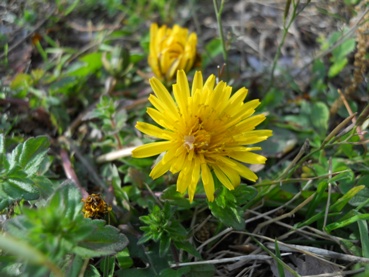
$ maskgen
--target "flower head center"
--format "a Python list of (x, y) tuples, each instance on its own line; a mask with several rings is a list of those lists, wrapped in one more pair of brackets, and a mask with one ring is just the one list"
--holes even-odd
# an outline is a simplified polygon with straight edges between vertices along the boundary
[(207, 131), (203, 129), (200, 129), (196, 131), (191, 133), (190, 135), (184, 136), (184, 145), (188, 151), (194, 150), (196, 153), (200, 152), (200, 153), (206, 151), (210, 144), (211, 138), (211, 134)]

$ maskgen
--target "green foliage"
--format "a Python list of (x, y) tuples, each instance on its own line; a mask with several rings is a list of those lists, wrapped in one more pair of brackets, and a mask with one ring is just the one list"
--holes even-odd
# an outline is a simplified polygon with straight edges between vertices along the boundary
[[(63, 266), (68, 254), (72, 253), (83, 258), (87, 258), (105, 256), (114, 254), (125, 248), (128, 243), (127, 238), (115, 228), (109, 225), (105, 225), (105, 221), (88, 219), (83, 217), (81, 210), (82, 207), (81, 196), (77, 188), (71, 182), (67, 182), (60, 185), (50, 197), (44, 206), (40, 206), (37, 210), (33, 209), (24, 208), (23, 214), (15, 217), (6, 221), (4, 228), (7, 236), (13, 239), (18, 239), (22, 244), (21, 249), (13, 249), (9, 246), (4, 241), (0, 241), (0, 246), (11, 253), (18, 254), (22, 252), (22, 256), (27, 262), (27, 266), (22, 269), (23, 274), (36, 274), (28, 276), (42, 276), (45, 270), (42, 266), (52, 263), (60, 268)], [(30, 258), (33, 254), (35, 258)]]
[(146, 226), (139, 227), (144, 233), (139, 242), (141, 244), (146, 242), (152, 240), (159, 243), (159, 255), (164, 256), (170, 248), (172, 241), (177, 247), (185, 249), (191, 253), (197, 255), (196, 251), (194, 249), (190, 244), (185, 242), (188, 235), (186, 229), (173, 217), (175, 210), (166, 202), (162, 208), (156, 205), (151, 208), (149, 215), (145, 216), (141, 216), (140, 219)]
[[(8, 154), (6, 150), (6, 142), (4, 136), (0, 134), (0, 196), (3, 204), (8, 202), (22, 199), (27, 200), (35, 200), (42, 196), (48, 195), (51, 192), (49, 187), (51, 183), (46, 178), (42, 176), (48, 168), (48, 160), (47, 153), (49, 145), (49, 139), (46, 137), (31, 138), (20, 144)], [(5, 207), (0, 207), (2, 209)]]
[(348, 62), (347, 56), (355, 49), (355, 39), (351, 38), (346, 39), (342, 43), (338, 43), (338, 42), (342, 37), (348, 30), (343, 31), (345, 32), (335, 32), (327, 39), (321, 39), (322, 50), (327, 50), (331, 47), (333, 47), (336, 43), (339, 45), (332, 50), (331, 65), (328, 72), (328, 77), (335, 77), (344, 69)]
[(213, 202), (209, 203), (209, 207), (213, 215), (217, 218), (224, 224), (232, 227), (236, 230), (243, 230), (245, 225), (242, 216), (245, 210), (243, 206), (256, 196), (257, 192), (251, 187), (240, 185), (234, 191), (230, 191), (222, 186), (221, 191), (217, 196)]

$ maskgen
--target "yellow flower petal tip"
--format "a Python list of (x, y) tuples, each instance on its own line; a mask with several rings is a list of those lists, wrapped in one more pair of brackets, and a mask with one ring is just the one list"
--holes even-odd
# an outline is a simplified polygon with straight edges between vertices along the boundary
[(157, 24), (153, 23), (150, 28), (150, 42), (148, 63), (156, 77), (163, 81), (170, 81), (174, 79), (177, 70), (183, 69), (186, 72), (192, 69), (198, 62), (198, 57), (196, 48), (197, 44), (197, 35), (194, 33), (189, 33), (188, 29), (175, 25), (171, 29), (164, 25), (159, 28)]
[(264, 156), (251, 152), (262, 148), (253, 145), (265, 140), (272, 135), (272, 130), (255, 130), (258, 125), (265, 119), (264, 115), (254, 115), (255, 109), (259, 101), (244, 102), (247, 90), (242, 89), (232, 95), (232, 89), (223, 82), (215, 83), (215, 76), (211, 75), (204, 83), (201, 72), (196, 72), (192, 87), (188, 83), (185, 70), (177, 70), (177, 83), (173, 87), (173, 96), (169, 94), (166, 88), (154, 81), (151, 84), (156, 96), (150, 101), (155, 107), (148, 109), (148, 113), (159, 126), (144, 123), (140, 123), (136, 125), (140, 131), (150, 136), (162, 140), (138, 147), (133, 152), (134, 157), (146, 157), (153, 156), (163, 153), (160, 161), (156, 163), (150, 174), (153, 178), (157, 178), (169, 171), (179, 174), (177, 182), (177, 191), (183, 193), (188, 192), (190, 202), (193, 201), (198, 183), (201, 179), (208, 201), (214, 201), (215, 184), (213, 178), (217, 178), (225, 187), (231, 190), (237, 187), (241, 181), (241, 177), (253, 181), (257, 181), (257, 176), (244, 164), (263, 164), (267, 160)]

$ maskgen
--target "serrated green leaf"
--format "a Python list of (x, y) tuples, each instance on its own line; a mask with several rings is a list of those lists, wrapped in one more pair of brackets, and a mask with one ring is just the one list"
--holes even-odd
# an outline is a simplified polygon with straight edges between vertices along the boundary
[(50, 144), (48, 138), (43, 136), (28, 139), (23, 143), (19, 144), (12, 152), (10, 156), (10, 161), (11, 167), (18, 165), (29, 175), (33, 175), (36, 174), (40, 166), (44, 160)]
[(72, 182), (68, 180), (64, 182), (56, 189), (54, 193), (48, 201), (48, 208), (55, 211), (55, 212), (63, 214), (63, 216), (71, 221), (73, 221), (76, 217), (81, 216), (81, 208), (83, 204), (81, 201), (82, 197), (80, 192)]
[(46, 199), (50, 197), (54, 192), (55, 188), (53, 183), (49, 179), (44, 176), (34, 176), (32, 179), (34, 185), (37, 189), (41, 198)]
[(217, 205), (216, 201), (209, 203), (209, 207), (213, 215), (217, 218), (224, 224), (233, 228), (236, 230), (243, 230), (245, 225), (241, 215), (241, 213), (234, 205), (222, 206)]
[(2, 189), (5, 194), (12, 199), (17, 200), (21, 199), (30, 200), (35, 200), (39, 198), (39, 194), (37, 190), (36, 188), (35, 190), (34, 184), (31, 180), (26, 178), (9, 178), (2, 183)]
[(0, 194), (4, 194), (3, 197), (8, 197), (14, 200), (22, 199), (29, 200), (34, 200), (39, 197), (39, 193), (34, 183), (31, 179), (27, 177), (27, 174), (22, 171), (17, 165), (16, 167), (12, 168), (10, 172), (5, 176), (3, 176), (0, 189)]
[(120, 233), (118, 229), (114, 227), (109, 225), (105, 225), (105, 221), (101, 220), (91, 220), (91, 224), (90, 224), (92, 232), (86, 237), (81, 241), (78, 244), (73, 250), (74, 253), (81, 256), (86, 258), (97, 257), (114, 254), (124, 249), (128, 245), (128, 240), (124, 234)]

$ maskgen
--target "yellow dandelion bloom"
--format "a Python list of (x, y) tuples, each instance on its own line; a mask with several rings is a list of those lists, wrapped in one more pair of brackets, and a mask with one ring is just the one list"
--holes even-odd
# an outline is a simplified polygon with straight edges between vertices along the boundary
[(159, 28), (157, 24), (153, 23), (150, 28), (150, 51), (148, 59), (149, 64), (157, 78), (161, 80), (169, 81), (173, 79), (177, 70), (182, 69), (188, 72), (194, 65), (196, 58), (197, 35), (194, 33), (189, 34), (188, 29), (182, 28), (175, 24), (172, 29), (164, 25)]
[(132, 157), (143, 158), (165, 153), (162, 158), (152, 169), (150, 175), (154, 180), (167, 172), (178, 173), (177, 190), (181, 193), (188, 191), (189, 198), (192, 203), (199, 179), (201, 178), (208, 201), (214, 201), (214, 175), (227, 189), (232, 190), (241, 183), (241, 177), (253, 181), (257, 181), (257, 176), (245, 164), (262, 164), (266, 161), (265, 157), (251, 151), (262, 149), (251, 145), (263, 141), (272, 135), (272, 130), (254, 130), (256, 126), (265, 120), (265, 114), (254, 115), (255, 109), (260, 103), (258, 99), (247, 102), (243, 102), (249, 90), (242, 88), (232, 95), (232, 88), (222, 81), (216, 84), (216, 77), (212, 74), (204, 83), (201, 71), (196, 73), (190, 90), (186, 74), (182, 69), (177, 72), (177, 83), (173, 85), (173, 97), (156, 77), (149, 80), (155, 95), (150, 95), (149, 100), (155, 108), (148, 108), (147, 112), (150, 116), (160, 127), (144, 122), (138, 122), (135, 128), (148, 135), (162, 140), (140, 146), (133, 150)]

